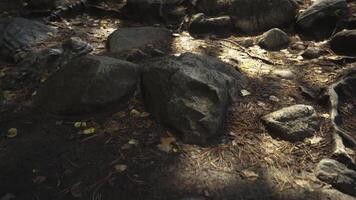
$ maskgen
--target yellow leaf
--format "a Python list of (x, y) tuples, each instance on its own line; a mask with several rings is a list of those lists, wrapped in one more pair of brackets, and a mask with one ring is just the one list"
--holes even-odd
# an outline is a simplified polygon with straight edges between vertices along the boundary
[(150, 116), (150, 113), (144, 112), (143, 111), (140, 115), (140, 117), (145, 118)]
[(138, 143), (138, 140), (134, 139), (130, 139), (132, 140), (129, 140), (128, 144), (133, 145), (138, 145), (139, 141)]
[(130, 112), (130, 116), (136, 117), (140, 117), (141, 113), (135, 109), (132, 109)]
[(94, 129), (96, 128), (91, 127), (93, 128), (88, 128), (84, 130), (83, 129), (83, 134), (86, 135), (94, 134), (96, 130)]
[(0, 78), (7, 76), (6, 75), (5, 71), (3, 70), (1, 70), (0, 73)]
[(18, 130), (15, 128), (11, 128), (8, 130), (7, 137), (9, 138), (13, 138), (17, 136), (18, 134)]
[(123, 172), (126, 171), (127, 167), (127, 165), (122, 164), (118, 164), (114, 166), (115, 170), (119, 172)]
[(243, 178), (244, 177), (248, 179), (253, 181), (257, 179), (259, 176), (258, 174), (253, 171), (246, 169), (242, 171)]
[(174, 146), (172, 145), (176, 142), (176, 138), (172, 136), (167, 136), (169, 137), (165, 137), (161, 138), (161, 144), (157, 145), (158, 149), (160, 149), (160, 150), (168, 153), (172, 151)]
[(74, 127), (78, 128), (85, 127), (87, 126), (86, 122), (75, 122), (74, 125)]

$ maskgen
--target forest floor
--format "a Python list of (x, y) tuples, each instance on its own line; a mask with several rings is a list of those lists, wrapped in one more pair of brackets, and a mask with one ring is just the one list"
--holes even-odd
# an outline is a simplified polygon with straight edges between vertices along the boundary
[[(342, 72), (352, 66), (352, 62), (334, 55), (331, 51), (318, 59), (306, 60), (300, 56), (301, 51), (290, 48), (276, 52), (267, 52), (256, 46), (246, 48), (241, 45), (242, 41), (255, 38), (233, 34), (225, 38), (212, 37), (194, 38), (185, 32), (175, 34), (171, 46), (171, 54), (187, 52), (201, 53), (217, 57), (241, 70), (249, 79), (248, 94), (230, 107), (226, 129), (227, 133), (221, 143), (205, 147), (184, 144), (163, 126), (155, 121), (146, 113), (139, 95), (132, 99), (128, 109), (111, 115), (95, 115), (79, 119), (71, 120), (49, 115), (38, 110), (26, 108), (31, 104), (31, 98), (41, 83), (45, 81), (49, 74), (42, 74), (34, 84), (24, 84), (20, 80), (15, 83), (24, 85), (15, 90), (3, 91), (5, 98), (18, 106), (14, 112), (0, 117), (0, 200), (3, 195), (12, 195), (21, 200), (78, 199), (92, 200), (135, 199), (181, 199), (187, 197), (201, 199), (355, 199), (336, 190), (316, 178), (313, 172), (317, 163), (323, 158), (330, 157), (332, 148), (332, 127), (329, 117), (329, 109), (327, 103), (308, 97), (301, 91), (301, 87), (318, 91), (334, 82)], [(309, 138), (302, 142), (291, 143), (271, 137), (260, 121), (261, 116), (286, 106), (296, 104), (305, 104), (314, 106), (320, 118), (320, 128), (313, 138)], [(53, 26), (60, 27), (61, 36), (56, 39), (60, 41), (69, 36), (77, 36), (93, 45), (95, 54), (106, 54), (105, 42), (109, 34), (118, 28), (129, 26), (144, 26), (149, 24), (107, 16), (102, 17), (87, 15), (80, 15), (63, 21), (52, 22)], [(0, 84), (5, 84), (6, 74), (16, 73), (16, 66), (1, 61), (0, 68), (1, 73)], [(324, 42), (302, 41), (291, 29), (292, 44), (300, 42), (306, 46), (326, 46)], [(95, 134), (85, 135), (76, 122), (86, 122), (86, 127), (95, 127)], [(10, 139), (5, 136), (9, 128), (16, 128), (19, 133)]]

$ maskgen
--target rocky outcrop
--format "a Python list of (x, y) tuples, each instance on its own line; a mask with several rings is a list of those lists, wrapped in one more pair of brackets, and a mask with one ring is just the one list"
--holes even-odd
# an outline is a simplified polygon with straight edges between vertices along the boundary
[(315, 171), (317, 177), (321, 180), (331, 185), (342, 192), (355, 196), (356, 196), (356, 171), (353, 170), (348, 168), (343, 164), (335, 160), (329, 159), (322, 159), (318, 164)]
[(244, 76), (229, 65), (212, 57), (187, 53), (177, 57), (173, 56), (161, 58), (146, 64), (143, 71), (142, 80), (142, 88), (145, 106), (154, 117), (182, 135), (183, 140), (188, 143), (199, 144), (206, 144), (209, 140), (222, 134), (227, 109), (232, 100), (237, 100), (239, 96), (239, 92), (246, 83)]
[(331, 36), (338, 23), (348, 15), (349, 11), (346, 0), (319, 0), (321, 1), (316, 1), (313, 5), (299, 15), (296, 24), (297, 30), (301, 33), (305, 35), (313, 38), (319, 40), (327, 38)]

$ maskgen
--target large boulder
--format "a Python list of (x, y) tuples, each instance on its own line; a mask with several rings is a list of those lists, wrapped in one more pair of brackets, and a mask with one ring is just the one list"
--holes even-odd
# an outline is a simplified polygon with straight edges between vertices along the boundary
[(203, 14), (204, 13), (200, 13), (193, 16), (190, 23), (189, 24), (188, 30), (190, 34), (195, 34), (216, 33), (225, 33), (232, 30), (233, 28), (231, 17), (227, 16), (213, 17), (208, 17)]
[(188, 143), (199, 144), (206, 144), (209, 140), (221, 134), (226, 115), (227, 109), (232, 100), (237, 100), (240, 91), (246, 83), (244, 76), (239, 72), (229, 65), (212, 57), (187, 53), (177, 57), (175, 56), (166, 57), (147, 63), (143, 70), (142, 81), (142, 87), (145, 105), (150, 113), (156, 118), (174, 130), (182, 134), (183, 140)]
[(126, 105), (127, 101), (135, 91), (140, 75), (140, 70), (138, 66), (129, 62), (107, 57), (87, 55), (82, 57), (76, 58), (63, 67), (49, 78), (38, 92), (35, 98), (34, 104), (46, 111), (54, 114), (63, 115), (79, 115), (94, 112), (102, 109), (105, 110), (115, 111), (115, 108), (119, 109)]
[(214, 16), (229, 15), (230, 13), (231, 5), (233, 1), (234, 0), (196, 0), (194, 6), (196, 11), (202, 13), (203, 13), (209, 16)]
[(168, 15), (178, 15), (176, 20), (177, 20), (184, 16), (186, 12), (186, 8), (183, 5), (183, 4), (185, 0), (127, 0), (126, 5), (126, 9), (132, 13), (134, 13), (141, 17), (145, 17), (146, 21), (149, 18), (162, 18), (162, 17), (166, 19), (172, 18), (173, 17)]
[(239, 30), (245, 33), (253, 33), (260, 32), (268, 30), (272, 28), (280, 27), (291, 24), (295, 19), (298, 10), (296, 2), (293, 0), (268, 0), (270, 1), (262, 0), (198, 0), (196, 7), (198, 11), (204, 13), (208, 15), (230, 15), (234, 20), (235, 27)]
[(40, 71), (46, 70), (49, 71), (53, 70), (57, 70), (66, 64), (74, 58), (85, 55), (89, 53), (93, 50), (92, 46), (88, 43), (76, 37), (72, 37), (64, 41), (60, 44), (55, 46), (31, 52), (25, 55), (23, 59), (18, 64), (18, 66), (24, 69)]
[(335, 160), (329, 159), (322, 159), (318, 164), (315, 172), (317, 177), (321, 180), (331, 185), (342, 192), (355, 196), (356, 196), (356, 171), (353, 170), (348, 168), (348, 167), (341, 163)]
[(258, 45), (267, 50), (273, 50), (271, 51), (279, 50), (283, 48), (287, 47), (290, 42), (290, 39), (288, 35), (283, 31), (277, 28), (274, 28), (264, 33), (262, 36), (258, 37), (257, 42)]
[(53, 36), (57, 32), (56, 29), (50, 27), (46, 25), (39, 22), (22, 18), (14, 18), (12, 19), (4, 19), (0, 20), (0, 28), (3, 27), (3, 29), (0, 29), (0, 55), (6, 59), (16, 61), (16, 54), (26, 52), (32, 51), (32, 47), (39, 44), (44, 42)]
[(310, 7), (299, 15), (296, 25), (298, 31), (305, 35), (313, 38), (319, 40), (327, 38), (331, 36), (338, 22), (339, 22), (343, 19), (348, 16), (349, 12), (348, 6), (346, 0), (318, 0)]
[(132, 52), (138, 50), (146, 54), (154, 54), (153, 50), (157, 49), (161, 51), (167, 51), (170, 47), (172, 40), (172, 34), (168, 29), (155, 27), (132, 27), (128, 28), (121, 28), (113, 32), (109, 37), (108, 42), (108, 46), (110, 53), (114, 54), (118, 56), (126, 59), (130, 56)]
[(262, 117), (262, 120), (266, 126), (272, 136), (276, 136), (282, 139), (294, 142), (303, 140), (307, 137), (311, 137), (317, 130), (319, 124), (317, 119), (317, 115), (315, 109), (311, 106), (299, 104), (292, 106), (283, 108), (279, 110), (266, 115)]
[(330, 42), (330, 46), (333, 51), (338, 54), (352, 56), (356, 56), (356, 29), (352, 30), (345, 30), (338, 33), (333, 36)]

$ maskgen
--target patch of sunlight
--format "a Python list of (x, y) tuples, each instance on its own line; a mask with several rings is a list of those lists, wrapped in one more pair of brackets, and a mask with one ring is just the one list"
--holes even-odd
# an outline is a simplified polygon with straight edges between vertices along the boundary
[(249, 76), (254, 77), (259, 77), (261, 76), (270, 74), (273, 68), (272, 67), (272, 66), (264, 64), (260, 61), (251, 59), (244, 59), (240, 60), (241, 64), (240, 62), (239, 68), (244, 72), (248, 74)]

